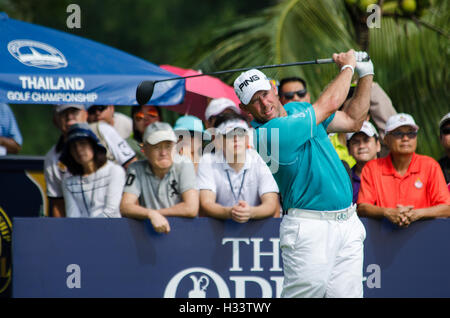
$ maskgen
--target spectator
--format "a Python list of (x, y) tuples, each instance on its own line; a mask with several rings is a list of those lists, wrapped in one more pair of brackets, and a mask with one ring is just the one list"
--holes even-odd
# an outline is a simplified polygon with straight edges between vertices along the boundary
[[(69, 174), (65, 165), (60, 162), (60, 156), (65, 144), (69, 127), (74, 124), (79, 123), (85, 123), (87, 119), (87, 114), (84, 105), (74, 104), (56, 105), (53, 121), (62, 134), (56, 144), (48, 152), (45, 157), (44, 164), (44, 173), (47, 189), (47, 195), (50, 205), (50, 214), (55, 217), (65, 217), (65, 205), (63, 195), (62, 181), (66, 174)], [(134, 152), (110, 125), (102, 122), (97, 125), (97, 131), (94, 131), (97, 137), (107, 150), (107, 159), (111, 160), (125, 168), (132, 162), (136, 160)]]
[(70, 126), (62, 154), (60, 160), (67, 168), (71, 175), (64, 178), (63, 192), (64, 196), (66, 217), (120, 217), (119, 205), (125, 180), (125, 173), (124, 169), (106, 158), (106, 148), (102, 145), (97, 137), (91, 130), (87, 123), (78, 123)]
[(358, 212), (360, 216), (379, 218), (386, 218), (393, 223), (402, 226), (407, 226), (417, 220), (427, 218), (450, 217), (450, 195), (441, 169), (438, 163), (430, 157), (416, 154), (418, 126), (409, 114), (400, 113), (389, 118), (386, 124), (386, 130), (385, 141), (390, 151), (387, 157), (368, 162), (362, 170), (361, 181), (361, 186), (358, 199)]
[(445, 151), (445, 155), (438, 161), (441, 167), (447, 184), (450, 192), (450, 111), (442, 118), (439, 124), (440, 134), (440, 141)]
[(126, 139), (131, 136), (133, 125), (132, 119), (128, 116), (124, 114), (119, 112), (115, 112), (115, 108), (114, 105), (91, 105), (88, 109), (88, 123), (92, 124), (101, 121), (103, 121), (114, 127), (114, 128), (121, 137), (121, 138)]
[(209, 136), (209, 133), (205, 131), (203, 125), (202, 121), (198, 118), (194, 116), (187, 115), (185, 116), (179, 117), (174, 126), (174, 131), (178, 138), (177, 149), (179, 154), (187, 157), (193, 162), (196, 173), (197, 172), (200, 159), (202, 155), (203, 143), (203, 137)]
[(200, 192), (200, 203), (202, 214), (213, 217), (224, 219), (232, 219), (237, 222), (243, 223), (251, 219), (259, 219), (279, 215), (278, 187), (268, 167), (259, 155), (253, 150), (248, 148), (249, 139), (247, 132), (249, 127), (243, 116), (229, 113), (218, 116), (215, 125), (218, 133), (216, 137), (224, 144), (217, 153), (205, 153), (199, 164), (198, 177), (198, 185)]
[(9, 105), (0, 102), (0, 156), (11, 154), (17, 154), (21, 149), (22, 143), (23, 141), (21, 133), (13, 113)]
[(214, 123), (218, 115), (224, 113), (233, 112), (239, 114), (242, 112), (240, 110), (232, 100), (222, 97), (224, 98), (217, 98), (212, 100), (208, 105), (205, 112), (206, 126), (208, 128), (214, 127)]
[(290, 77), (288, 78), (284, 78), (280, 81), (279, 88), (279, 97), (282, 104), (283, 105), (293, 101), (296, 102), (306, 102), (310, 103), (311, 101), (309, 92), (307, 90), (307, 85), (305, 80), (299, 77)]
[[(252, 118), (250, 114), (242, 114), (241, 110), (239, 109), (233, 101), (227, 98), (216, 98), (211, 101), (208, 106), (205, 112), (206, 124), (206, 128), (213, 128), (216, 120), (217, 116), (223, 113), (232, 113), (241, 114), (247, 116), (251, 119)], [(249, 148), (253, 147), (253, 130), (251, 127), (248, 131), (249, 141)], [(215, 149), (218, 149), (222, 146), (219, 144), (215, 144), (214, 139), (214, 133), (212, 137)]]
[[(279, 166), (274, 175), (279, 187), (283, 201), (283, 210), (288, 214), (283, 217), (280, 228), (280, 240), (284, 269), (284, 279), (282, 297), (363, 297), (362, 279), (364, 227), (357, 216), (352, 201), (352, 186), (345, 170), (327, 135), (327, 128), (329, 132), (346, 131), (358, 131), (366, 117), (370, 102), (370, 90), (374, 73), (372, 61), (356, 62), (356, 57), (361, 60), (367, 53), (350, 51), (333, 55), (333, 59), (341, 71), (313, 105), (305, 102), (288, 103), (283, 107), (279, 99), (276, 86), (272, 85), (263, 73), (255, 69), (242, 73), (234, 82), (235, 91), (241, 101), (240, 109), (253, 115), (252, 125), (256, 132), (257, 149), (272, 149), (274, 144), (278, 151), (271, 151), (271, 160), (279, 160)], [(337, 110), (346, 99), (355, 67), (360, 77), (355, 95), (344, 112)]]
[(364, 166), (367, 162), (376, 158), (381, 149), (378, 133), (373, 125), (366, 120), (359, 132), (353, 133), (347, 133), (346, 137), (347, 139), (347, 145), (351, 156), (355, 158), (356, 164), (352, 167), (350, 176), (351, 178), (353, 189), (353, 203), (357, 203), (358, 196), (361, 180), (361, 173)]
[(166, 216), (195, 217), (198, 213), (199, 200), (198, 191), (196, 187), (196, 176), (192, 162), (174, 157), (175, 151), (176, 136), (169, 124), (161, 122), (154, 122), (146, 128), (143, 139), (144, 143), (143, 149), (147, 159), (132, 163), (128, 169), (126, 181), (120, 207), (122, 216), (143, 219), (149, 219), (157, 232), (166, 233), (170, 232), (170, 226)]
[(126, 139), (127, 142), (134, 151), (139, 161), (140, 160), (146, 159), (142, 149), (143, 145), (142, 137), (144, 133), (146, 127), (152, 123), (161, 120), (160, 108), (155, 106), (147, 105), (140, 106), (133, 106), (132, 110), (133, 128), (133, 132), (131, 136)]

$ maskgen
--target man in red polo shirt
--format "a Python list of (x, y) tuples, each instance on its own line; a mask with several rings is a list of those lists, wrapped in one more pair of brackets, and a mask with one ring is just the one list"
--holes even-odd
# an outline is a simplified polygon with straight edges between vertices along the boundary
[(393, 223), (402, 226), (407, 226), (411, 223), (423, 218), (429, 218), (450, 217), (450, 197), (441, 168), (437, 162), (430, 157), (416, 154), (418, 127), (411, 115), (401, 113), (390, 117), (386, 124), (386, 130), (385, 142), (391, 152), (387, 157), (373, 160), (367, 163), (362, 170), (361, 181), (361, 186), (358, 199), (358, 215), (367, 217), (380, 218), (385, 217)]

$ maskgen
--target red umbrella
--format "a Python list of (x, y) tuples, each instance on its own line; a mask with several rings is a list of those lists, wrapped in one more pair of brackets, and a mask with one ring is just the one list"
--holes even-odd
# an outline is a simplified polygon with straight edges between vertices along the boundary
[[(211, 99), (216, 98), (225, 97), (230, 99), (238, 105), (240, 102), (234, 91), (234, 88), (226, 84), (217, 78), (208, 75), (204, 76), (186, 79), (186, 94), (183, 103), (173, 106), (169, 106), (171, 110), (184, 114), (194, 115), (203, 120), (205, 119), (204, 116), (205, 110)], [(190, 69), (185, 69), (169, 65), (160, 65), (160, 67), (172, 73), (182, 76), (198, 75), (200, 72)]]

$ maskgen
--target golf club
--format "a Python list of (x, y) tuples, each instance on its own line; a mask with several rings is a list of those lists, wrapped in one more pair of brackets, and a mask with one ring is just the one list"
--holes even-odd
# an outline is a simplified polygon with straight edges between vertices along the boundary
[[(281, 67), (294, 66), (304, 65), (319, 64), (325, 64), (334, 63), (333, 58), (328, 58), (324, 59), (319, 59), (307, 61), (279, 64), (266, 65), (241, 68), (219, 71), (214, 72), (188, 76), (182, 77), (176, 77), (164, 79), (153, 81), (142, 81), (137, 88), (136, 93), (136, 99), (139, 105), (143, 105), (147, 103), (151, 98), (153, 94), (154, 90), (155, 84), (161, 82), (191, 78), (210, 75), (216, 75), (236, 72), (240, 72), (247, 71), (253, 69), (264, 69)], [(367, 57), (362, 61), (367, 61), (371, 58), (367, 54)]]

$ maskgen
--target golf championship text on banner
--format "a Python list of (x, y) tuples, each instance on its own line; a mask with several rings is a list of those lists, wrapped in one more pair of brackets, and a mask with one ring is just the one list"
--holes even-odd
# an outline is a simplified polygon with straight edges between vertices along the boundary
[(58, 77), (58, 78), (38, 76), (18, 76), (22, 90), (23, 91), (7, 91), (7, 97), (10, 102), (41, 102), (46, 103), (50, 102), (57, 103), (67, 102), (80, 103), (94, 103), (98, 97), (96, 93), (87, 93), (75, 92), (84, 90), (85, 84), (83, 78), (77, 77)]
[[(106, 297), (201, 298), (273, 298), (280, 297), (283, 281), (283, 268), (279, 240), (280, 219), (253, 220), (244, 224), (237, 223), (231, 220), (223, 221), (210, 218), (170, 218), (171, 232), (167, 234), (159, 234), (154, 231), (149, 221), (140, 221), (124, 218), (106, 219), (13, 218), (13, 297)], [(446, 252), (450, 233), (448, 220), (434, 220), (415, 223), (406, 229), (399, 229), (388, 222), (362, 218), (367, 233), (363, 271), (364, 297), (450, 297), (450, 255)]]

